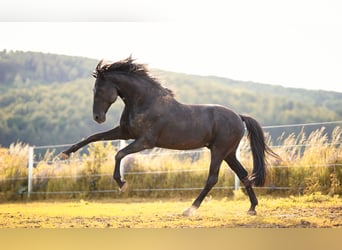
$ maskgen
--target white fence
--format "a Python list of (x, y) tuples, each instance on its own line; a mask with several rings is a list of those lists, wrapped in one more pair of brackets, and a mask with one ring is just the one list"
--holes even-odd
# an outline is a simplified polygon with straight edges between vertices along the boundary
[[(38, 194), (43, 192), (33, 192), (33, 180), (36, 178), (33, 175), (33, 170), (35, 166), (40, 160), (35, 159), (35, 153), (37, 150), (48, 149), (57, 149), (57, 151), (62, 148), (70, 146), (68, 143), (64, 145), (58, 145), (36, 146), (32, 146), (29, 148), (28, 177), (28, 184), (27, 189), (28, 197), (33, 194)], [(296, 127), (299, 128), (311, 126), (337, 126), (342, 124), (342, 121), (337, 121), (333, 122), (310, 123), (300, 124), (285, 125), (273, 126), (268, 126), (262, 127), (266, 130), (269, 131), (273, 129), (279, 129), (292, 128)], [(194, 187), (190, 188), (180, 188), (160, 189), (156, 188), (136, 189), (132, 191), (139, 192), (152, 191), (156, 192), (161, 191), (188, 190), (193, 190), (202, 189), (202, 187)], [(122, 175), (153, 174), (157, 175), (163, 173), (162, 171), (157, 171), (145, 173), (141, 172), (123, 172), (125, 162), (123, 159), (121, 169)], [(196, 152), (201, 152), (205, 151), (201, 149), (194, 151), (163, 151), (163, 154), (188, 154)], [(213, 189), (233, 189), (237, 190), (240, 185), (238, 178), (235, 175), (235, 181), (234, 186), (224, 187), (216, 187)], [(84, 191), (72, 191), (50, 192), (51, 194), (72, 193), (81, 193)], [(100, 192), (104, 193), (113, 192), (117, 192), (117, 190), (97, 190), (91, 192)], [(121, 140), (118, 147), (121, 148), (128, 142), (122, 141)], [(289, 187), (271, 187), (274, 189), (289, 189)], [(177, 169), (172, 171), (179, 172), (184, 172), (188, 170)], [(196, 169), (191, 171), (206, 171), (209, 169)], [(304, 147), (308, 145), (293, 145), (291, 146)], [(342, 167), (339, 165), (334, 165), (334, 167)], [(75, 176), (70, 176), (70, 178), (75, 178)], [(274, 146), (276, 147), (282, 147), (281, 146)], [(59, 178), (57, 177), (50, 177), (53, 178)], [(113, 175), (108, 173), (107, 175)], [(239, 158), (239, 152), (238, 155)]]

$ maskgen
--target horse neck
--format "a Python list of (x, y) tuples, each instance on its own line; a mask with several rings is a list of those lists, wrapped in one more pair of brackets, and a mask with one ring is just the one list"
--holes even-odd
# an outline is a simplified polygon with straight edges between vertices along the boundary
[(138, 105), (145, 101), (151, 93), (150, 88), (149, 89), (150, 84), (147, 79), (140, 78), (142, 79), (132, 76), (128, 76), (123, 74), (113, 76), (113, 81), (116, 85), (121, 98), (125, 103), (127, 105)]

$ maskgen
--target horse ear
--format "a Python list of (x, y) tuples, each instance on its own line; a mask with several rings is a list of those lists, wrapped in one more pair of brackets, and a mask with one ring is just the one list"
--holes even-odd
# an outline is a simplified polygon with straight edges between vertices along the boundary
[(96, 71), (100, 71), (102, 69), (102, 65), (104, 61), (104, 59), (101, 59), (96, 67)]
[(138, 68), (136, 64), (134, 64), (135, 59), (132, 58), (132, 54), (131, 53), (129, 57), (125, 59), (126, 64), (128, 68), (128, 71), (131, 72), (135, 72)]
[(129, 64), (133, 64), (133, 63), (136, 59), (132, 57), (132, 54), (129, 54), (131, 55), (124, 60), (124, 61)]
[(101, 60), (100, 61), (96, 67), (95, 71), (92, 74), (92, 76), (96, 78), (99, 77), (103, 77), (103, 72), (104, 68), (103, 70), (104, 65), (103, 64), (104, 60), (103, 59)]

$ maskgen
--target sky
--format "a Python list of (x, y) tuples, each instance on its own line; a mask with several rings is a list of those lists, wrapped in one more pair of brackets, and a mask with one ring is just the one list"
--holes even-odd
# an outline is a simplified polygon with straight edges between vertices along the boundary
[(190, 0), (150, 0), (144, 1), (134, 0), (116, 1), (98, 0), (66, 1), (68, 0), (50, 1), (35, 0), (29, 1), (12, 0), (7, 3), (3, 3), (0, 12), (0, 49), (44, 52), (116, 61), (127, 57), (131, 54), (139, 63), (145, 63), (154, 68), (200, 75), (214, 75), (238, 80), (310, 89), (320, 89), (342, 92), (342, 0), (288, 0), (284, 1), (266, 0), (212, 1)]

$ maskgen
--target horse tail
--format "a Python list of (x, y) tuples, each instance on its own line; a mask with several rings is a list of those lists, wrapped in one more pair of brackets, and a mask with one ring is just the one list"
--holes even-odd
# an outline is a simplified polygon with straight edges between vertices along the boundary
[(248, 116), (240, 115), (240, 116), (245, 123), (246, 127), (248, 131), (248, 135), (247, 136), (250, 142), (253, 159), (253, 168), (252, 175), (250, 178), (251, 181), (253, 181), (254, 185), (259, 187), (264, 186), (267, 173), (266, 163), (266, 154), (271, 155), (279, 159), (279, 156), (270, 149), (266, 144), (263, 130), (260, 124), (253, 118)]

